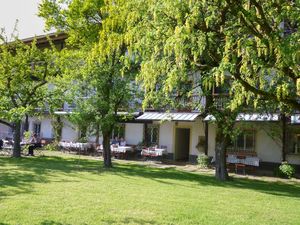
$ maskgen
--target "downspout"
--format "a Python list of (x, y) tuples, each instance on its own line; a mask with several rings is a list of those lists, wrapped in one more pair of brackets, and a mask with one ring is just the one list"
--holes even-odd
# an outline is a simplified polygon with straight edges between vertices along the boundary
[(208, 154), (208, 132), (209, 126), (208, 125), (208, 121), (205, 121), (205, 141), (204, 152), (207, 157)]
[(286, 135), (287, 137), (286, 133), (287, 127), (286, 128), (287, 119), (286, 115), (284, 113), (281, 115), (282, 127), (282, 161), (286, 161)]

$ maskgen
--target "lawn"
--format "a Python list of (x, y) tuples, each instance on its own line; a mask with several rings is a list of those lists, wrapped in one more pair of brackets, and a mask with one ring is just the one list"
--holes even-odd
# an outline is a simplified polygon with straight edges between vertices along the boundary
[(224, 183), (217, 182), (211, 174), (186, 172), (178, 169), (161, 169), (124, 161), (120, 162), (114, 162), (114, 168), (110, 170), (103, 170), (102, 161), (82, 158), (78, 165), (78, 156), (61, 156), (31, 157), (19, 159), (0, 157), (0, 225), (35, 224), (48, 225), (79, 224), (195, 224), (300, 224), (300, 184), (285, 181), (281, 182), (274, 182), (241, 178), (236, 178), (232, 181)]

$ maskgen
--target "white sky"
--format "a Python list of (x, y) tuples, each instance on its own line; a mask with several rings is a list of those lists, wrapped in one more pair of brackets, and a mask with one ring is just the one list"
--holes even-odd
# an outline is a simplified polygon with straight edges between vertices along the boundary
[(18, 20), (17, 28), (18, 30), (19, 38), (23, 38), (32, 37), (38, 35), (45, 34), (44, 29), (44, 24), (43, 19), (37, 16), (38, 10), (38, 5), (41, 0), (0, 0), (0, 28), (5, 28), (6, 33), (8, 38), (12, 32), (15, 25), (17, 18)]

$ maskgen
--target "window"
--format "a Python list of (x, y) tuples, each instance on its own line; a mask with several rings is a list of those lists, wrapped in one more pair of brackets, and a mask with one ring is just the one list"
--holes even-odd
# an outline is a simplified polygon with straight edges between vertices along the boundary
[(125, 138), (125, 124), (119, 124), (117, 125), (116, 126), (113, 130), (111, 139), (112, 138), (113, 139), (116, 137), (121, 138), (121, 137)]
[(255, 151), (255, 131), (244, 131), (238, 135), (235, 140), (232, 141), (228, 147), (227, 150), (232, 151)]
[(296, 154), (300, 153), (300, 134), (296, 134), (295, 137), (295, 143), (294, 152), (292, 152)]
[(153, 145), (158, 145), (159, 141), (159, 125), (155, 125), (151, 124), (153, 125), (148, 125), (146, 135), (146, 139), (148, 144)]
[(36, 135), (40, 136), (41, 130), (41, 123), (39, 122), (35, 122), (33, 125), (33, 133), (38, 134)]
[(298, 126), (289, 127), (287, 130), (287, 134), (286, 147), (287, 153), (298, 154), (300, 154), (300, 130)]

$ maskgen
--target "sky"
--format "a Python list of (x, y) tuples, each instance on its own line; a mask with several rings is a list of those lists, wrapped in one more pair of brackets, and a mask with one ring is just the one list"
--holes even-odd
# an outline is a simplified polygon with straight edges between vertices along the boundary
[(0, 28), (5, 28), (7, 36), (11, 35), (15, 25), (17, 19), (18, 21), (17, 27), (20, 39), (25, 38), (32, 37), (38, 35), (45, 34), (44, 29), (44, 23), (43, 19), (42, 19), (37, 16), (38, 10), (38, 5), (41, 0), (0, 0)]

